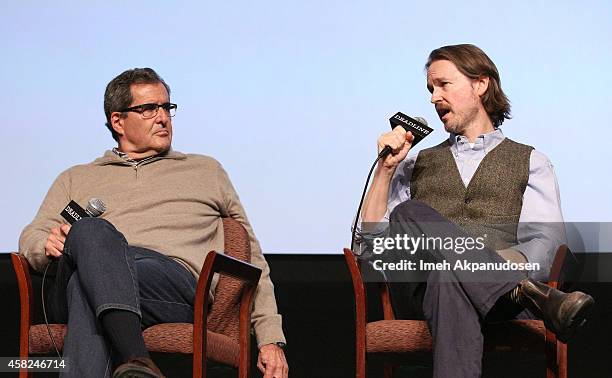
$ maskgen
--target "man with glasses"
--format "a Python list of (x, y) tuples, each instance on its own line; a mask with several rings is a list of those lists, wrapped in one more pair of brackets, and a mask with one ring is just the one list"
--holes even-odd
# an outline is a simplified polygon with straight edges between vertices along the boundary
[[(178, 106), (170, 102), (170, 88), (156, 72), (149, 68), (124, 71), (109, 83), (105, 91), (104, 107), (108, 128), (119, 145), (91, 163), (72, 167), (61, 174), (53, 184), (33, 222), (24, 229), (20, 239), (20, 250), (35, 269), (42, 270), (51, 258), (59, 258), (56, 286), (52, 292), (49, 303), (54, 320), (69, 322), (63, 355), (69, 359), (70, 369), (64, 376), (109, 376), (115, 364), (114, 377), (157, 377), (163, 375), (151, 360), (142, 338), (141, 327), (166, 322), (193, 322), (193, 306), (197, 278), (207, 251), (224, 249), (221, 217), (230, 216), (243, 224), (250, 235), (253, 264), (263, 270), (254, 300), (252, 320), (259, 348), (258, 366), (266, 378), (288, 376), (288, 367), (282, 348), (285, 342), (268, 267), (239, 199), (226, 173), (218, 162), (210, 157), (181, 153), (171, 149), (172, 119)], [(71, 199), (83, 206), (92, 196), (101, 199), (108, 209), (101, 218), (84, 218), (70, 226), (64, 223), (59, 214)]]

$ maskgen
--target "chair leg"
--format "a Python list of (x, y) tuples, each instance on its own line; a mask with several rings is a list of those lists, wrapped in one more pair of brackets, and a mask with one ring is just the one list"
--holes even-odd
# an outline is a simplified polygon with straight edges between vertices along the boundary
[(25, 369), (21, 370), (20, 368), (19, 374), (19, 378), (33, 378), (33, 372), (27, 371)]
[(358, 378), (366, 378), (366, 367), (365, 360), (361, 360), (360, 362), (359, 358), (356, 363), (355, 377)]
[[(192, 378), (206, 378), (206, 365), (202, 366), (202, 358), (201, 353), (195, 353), (194, 352), (193, 357)], [(195, 354), (199, 354), (199, 356), (197, 355)]]
[[(29, 358), (29, 325), (28, 328), (27, 336), (23, 335), (25, 334), (20, 335), (20, 359), (24, 360)], [(19, 378), (32, 378), (33, 376), (33, 372), (25, 370), (26, 369), (20, 369), (19, 374)]]
[(567, 344), (561, 342), (557, 340), (555, 335), (549, 330), (546, 330), (545, 343), (546, 369), (546, 378), (568, 378), (567, 363)]
[[(19, 372), (19, 378), (33, 378), (33, 372), (25, 370), (26, 369), (20, 369)], [(24, 356), (20, 357), (22, 360), (25, 359), (29, 358), (28, 356), (22, 357)]]
[(366, 362), (365, 351), (360, 351), (358, 347), (356, 359), (356, 378), (366, 378)]
[(567, 363), (567, 344), (557, 341), (557, 366), (558, 378), (568, 378)]
[(545, 338), (545, 349), (546, 371), (546, 378), (559, 378), (558, 372), (558, 366), (557, 343), (556, 336), (550, 330), (546, 329)]

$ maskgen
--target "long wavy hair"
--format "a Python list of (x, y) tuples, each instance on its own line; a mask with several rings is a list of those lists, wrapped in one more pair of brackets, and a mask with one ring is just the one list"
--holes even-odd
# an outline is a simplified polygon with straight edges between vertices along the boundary
[(444, 46), (434, 50), (429, 55), (425, 68), (427, 71), (433, 62), (441, 60), (446, 60), (452, 62), (462, 74), (471, 79), (476, 79), (485, 76), (489, 78), (489, 84), (487, 89), (481, 97), (482, 103), (494, 126), (498, 127), (507, 119), (511, 119), (510, 108), (511, 110), (510, 102), (501, 87), (501, 83), (498, 71), (495, 65), (492, 61), (481, 49), (474, 45), (470, 44), (461, 44), (457, 45)]

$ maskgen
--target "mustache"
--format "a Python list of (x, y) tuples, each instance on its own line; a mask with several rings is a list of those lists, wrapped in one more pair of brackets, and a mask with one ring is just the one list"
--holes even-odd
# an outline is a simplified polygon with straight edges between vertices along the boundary
[(451, 111), (451, 107), (447, 105), (436, 105), (435, 107), (437, 114), (441, 117), (447, 113)]

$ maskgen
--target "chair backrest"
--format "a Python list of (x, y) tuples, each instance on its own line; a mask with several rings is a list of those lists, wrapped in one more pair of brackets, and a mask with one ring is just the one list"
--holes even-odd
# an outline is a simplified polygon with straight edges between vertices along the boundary
[[(239, 338), (239, 313), (244, 283), (238, 279), (225, 275), (220, 275), (214, 295), (214, 301), (211, 307), (207, 321), (207, 327), (209, 331), (223, 334), (237, 341)], [(231, 218), (223, 218), (224, 242), (225, 254), (235, 258), (249, 263), (251, 259), (251, 252), (249, 236), (244, 227), (237, 221)]]

